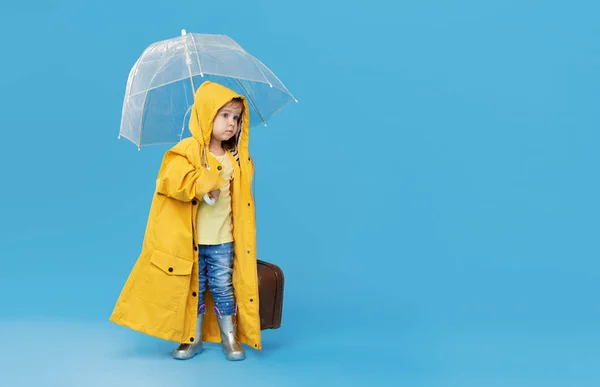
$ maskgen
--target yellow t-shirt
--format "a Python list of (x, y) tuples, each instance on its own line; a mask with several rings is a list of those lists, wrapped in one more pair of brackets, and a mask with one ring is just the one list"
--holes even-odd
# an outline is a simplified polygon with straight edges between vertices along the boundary
[(219, 175), (224, 178), (227, 183), (221, 188), (219, 196), (216, 201), (212, 206), (201, 200), (199, 208), (197, 212), (197, 227), (196, 231), (198, 244), (212, 245), (225, 243), (233, 241), (232, 228), (230, 183), (233, 176), (233, 168), (229, 154), (226, 152), (223, 156), (212, 155), (223, 165), (223, 169)]

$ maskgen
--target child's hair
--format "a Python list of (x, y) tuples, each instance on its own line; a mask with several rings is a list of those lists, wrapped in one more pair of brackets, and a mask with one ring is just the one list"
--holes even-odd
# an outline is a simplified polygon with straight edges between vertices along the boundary
[(238, 139), (241, 134), (241, 126), (243, 118), (244, 110), (244, 104), (242, 98), (235, 98), (222, 107), (236, 106), (236, 105), (242, 109), (240, 116), (238, 120), (238, 131), (236, 135), (230, 139), (222, 142), (222, 147), (226, 150), (232, 151), (236, 149)]

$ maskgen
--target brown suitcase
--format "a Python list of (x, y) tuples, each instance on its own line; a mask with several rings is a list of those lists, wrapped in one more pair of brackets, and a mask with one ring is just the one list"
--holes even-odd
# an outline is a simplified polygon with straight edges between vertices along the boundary
[(276, 265), (261, 260), (257, 260), (259, 288), (259, 312), (260, 316), (261, 330), (270, 329), (278, 329), (281, 325), (283, 301), (284, 279), (282, 270)]

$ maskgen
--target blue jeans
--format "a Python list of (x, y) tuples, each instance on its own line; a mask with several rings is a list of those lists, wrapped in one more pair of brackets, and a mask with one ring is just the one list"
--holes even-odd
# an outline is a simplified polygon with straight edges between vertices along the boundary
[(199, 245), (198, 253), (199, 265), (199, 271), (198, 314), (205, 313), (204, 295), (207, 283), (213, 297), (215, 308), (215, 312), (220, 316), (227, 316), (235, 314), (236, 308), (232, 282), (233, 248), (233, 243), (225, 243), (217, 245)]

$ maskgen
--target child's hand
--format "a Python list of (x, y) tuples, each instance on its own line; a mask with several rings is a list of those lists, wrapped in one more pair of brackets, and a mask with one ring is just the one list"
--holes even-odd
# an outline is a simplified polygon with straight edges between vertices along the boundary
[(215, 190), (211, 191), (208, 194), (210, 198), (215, 200), (219, 197), (220, 193), (220, 189)]

